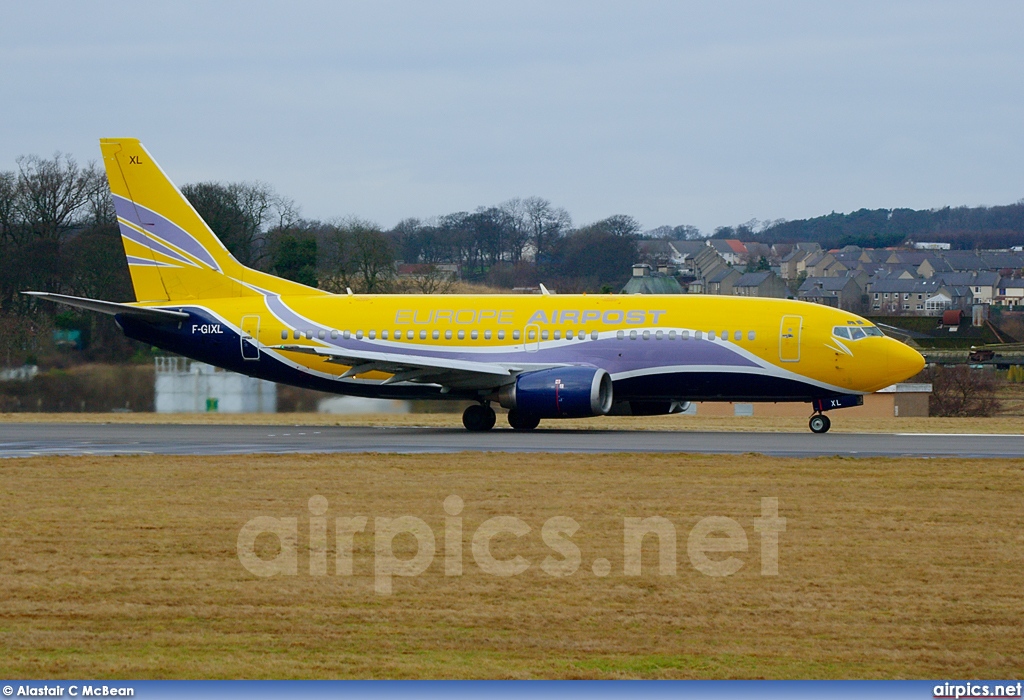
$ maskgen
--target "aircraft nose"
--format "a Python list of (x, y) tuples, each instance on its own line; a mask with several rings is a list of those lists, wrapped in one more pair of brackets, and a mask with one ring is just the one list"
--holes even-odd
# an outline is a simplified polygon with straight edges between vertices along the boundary
[(920, 353), (902, 342), (890, 339), (888, 351), (888, 368), (895, 382), (903, 381), (919, 373), (925, 367), (925, 359)]

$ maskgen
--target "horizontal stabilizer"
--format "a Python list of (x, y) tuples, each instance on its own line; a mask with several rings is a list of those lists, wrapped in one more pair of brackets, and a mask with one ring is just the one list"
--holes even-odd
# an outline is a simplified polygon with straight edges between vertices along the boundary
[(44, 292), (27, 291), (22, 293), (51, 301), (110, 315), (123, 315), (135, 317), (145, 321), (166, 323), (183, 321), (189, 318), (188, 313), (157, 308), (135, 306), (130, 304), (119, 303)]

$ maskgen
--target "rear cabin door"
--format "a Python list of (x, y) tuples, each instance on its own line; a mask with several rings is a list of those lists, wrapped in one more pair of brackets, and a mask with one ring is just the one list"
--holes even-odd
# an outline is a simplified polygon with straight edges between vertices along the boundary
[(800, 359), (800, 348), (802, 325), (802, 316), (787, 315), (782, 317), (780, 328), (780, 343), (779, 348), (781, 362), (798, 362)]
[(243, 360), (260, 360), (260, 352), (258, 340), (259, 335), (260, 315), (245, 315), (241, 321), (241, 334), (240, 339), (241, 349), (241, 353)]

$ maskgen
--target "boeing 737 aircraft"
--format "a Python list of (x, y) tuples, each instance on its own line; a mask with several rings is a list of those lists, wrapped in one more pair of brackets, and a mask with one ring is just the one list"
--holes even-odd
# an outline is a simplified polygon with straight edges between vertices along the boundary
[(41, 292), (26, 292), (43, 298), (112, 315), (128, 337), (245, 375), (317, 390), (365, 397), (473, 401), (462, 417), (467, 430), (486, 431), (496, 424), (492, 402), (508, 409), (508, 422), (516, 431), (536, 429), (540, 420), (624, 413), (647, 415), (677, 412), (689, 401), (809, 402), (811, 431), (824, 434), (831, 425), (824, 411), (862, 404), (864, 395), (910, 377), (924, 368), (923, 356), (854, 313), (792, 300), (692, 295), (336, 295), (248, 268), (237, 262), (137, 139), (101, 139), (101, 148), (137, 302), (119, 303)]

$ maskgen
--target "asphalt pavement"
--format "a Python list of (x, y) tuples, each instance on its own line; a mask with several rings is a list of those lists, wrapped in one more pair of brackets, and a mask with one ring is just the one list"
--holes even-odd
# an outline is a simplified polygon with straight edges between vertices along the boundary
[(0, 423), (0, 457), (24, 457), (42, 455), (95, 455), (134, 454), (195, 455), (337, 453), (443, 453), (466, 452), (642, 453), (759, 454), (779, 457), (850, 456), (1002, 458), (1024, 457), (1024, 435), (986, 435), (835, 433), (816, 435), (809, 432), (793, 433), (649, 431), (580, 430), (542, 428), (528, 433), (496, 428), (486, 433), (470, 433), (461, 429), (310, 426), (217, 425), (52, 424)]

